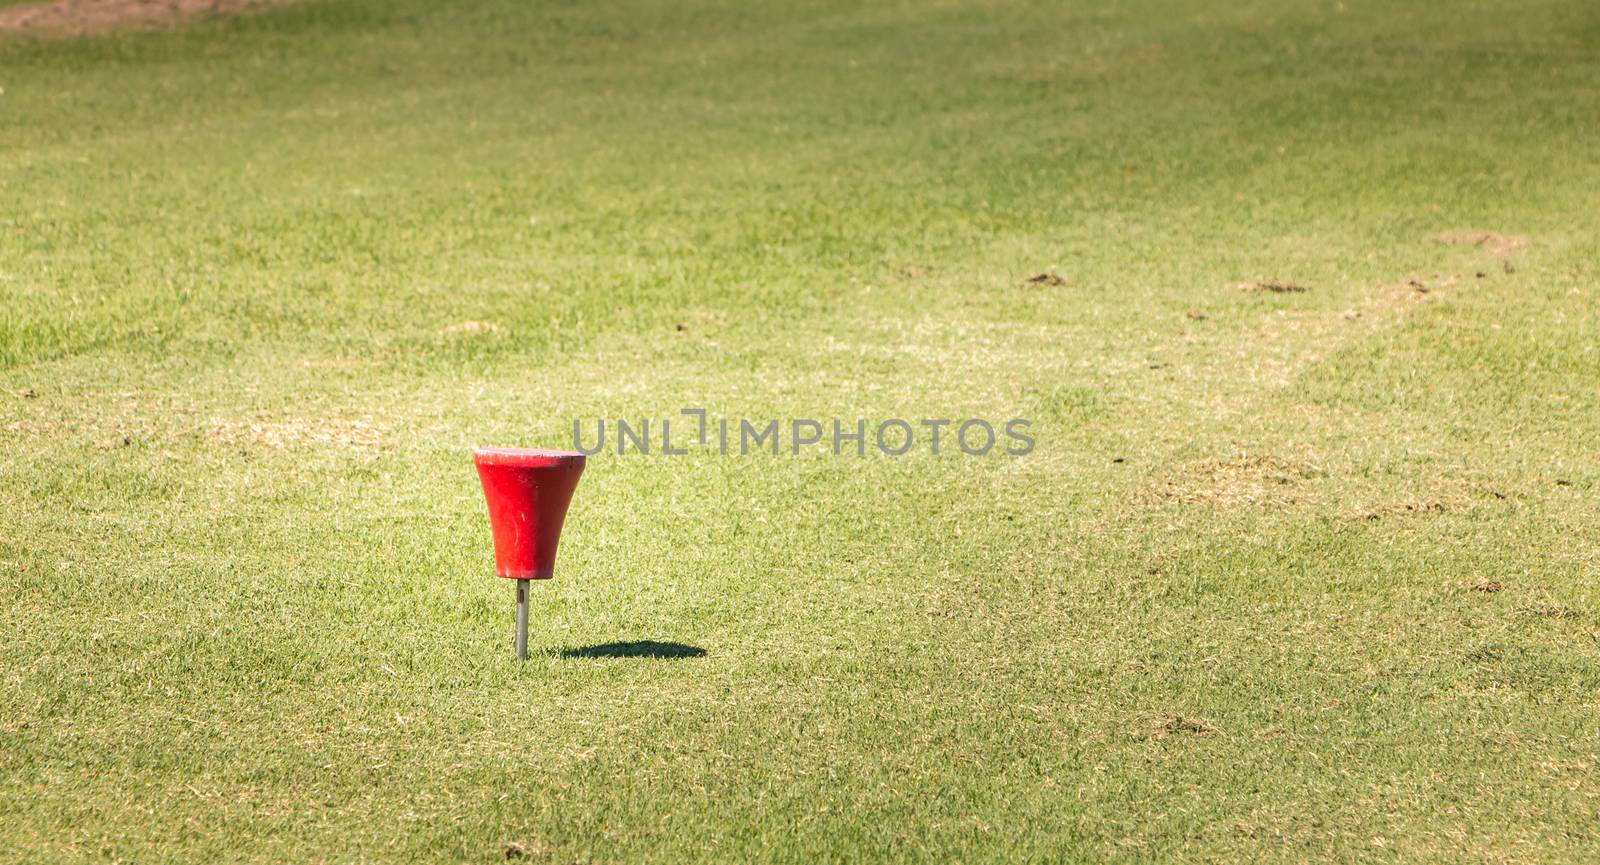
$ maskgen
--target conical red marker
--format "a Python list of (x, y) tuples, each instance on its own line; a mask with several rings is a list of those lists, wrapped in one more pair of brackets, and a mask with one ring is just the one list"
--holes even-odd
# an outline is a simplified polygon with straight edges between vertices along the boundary
[(517, 580), (516, 653), (519, 660), (527, 657), (528, 580), (552, 578), (558, 541), (570, 500), (585, 466), (585, 455), (576, 452), (540, 449), (484, 448), (474, 450), (474, 459), (487, 501), (494, 543), (498, 576)]

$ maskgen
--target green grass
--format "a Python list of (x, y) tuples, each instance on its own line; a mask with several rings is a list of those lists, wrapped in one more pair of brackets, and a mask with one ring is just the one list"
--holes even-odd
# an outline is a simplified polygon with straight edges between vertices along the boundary
[[(0, 844), (20, 861), (492, 862), (517, 854), (536, 862), (1584, 862), (1600, 854), (1600, 160), (1600, 19), (1590, 3), (983, 2), (766, 4), (326, 1), (162, 32), (0, 43)], [(690, 405), (727, 417), (1030, 417), (1038, 448), (1026, 457), (595, 456), (577, 493), (555, 581), (534, 587), (533, 661), (510, 661), (511, 585), (495, 579), (471, 445), (567, 445), (572, 419), (663, 417)], [(584, 657), (584, 647), (642, 639), (694, 645), (704, 657)], [(1506, 258), (1432, 239), (1468, 227), (1527, 238)], [(1300, 282), (1303, 294), (1241, 290), (1259, 279)]]

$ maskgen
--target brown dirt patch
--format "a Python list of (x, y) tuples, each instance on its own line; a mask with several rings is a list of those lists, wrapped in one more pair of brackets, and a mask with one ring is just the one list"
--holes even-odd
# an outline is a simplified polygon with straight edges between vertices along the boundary
[(1436, 234), (1433, 239), (1437, 242), (1449, 245), (1468, 246), (1478, 247), (1496, 256), (1505, 256), (1528, 245), (1528, 239), (1522, 236), (1502, 234), (1498, 232), (1473, 229), (1457, 229)]
[(1029, 277), (1025, 282), (1036, 285), (1063, 286), (1067, 285), (1067, 280), (1052, 272), (1041, 272)]
[(54, 0), (50, 2), (31, 3), (0, 9), (0, 34), (29, 33), (44, 35), (80, 35), (106, 32), (121, 29), (172, 25), (181, 20), (201, 15), (236, 13), (259, 7), (281, 3), (289, 0)]
[(500, 851), (506, 861), (514, 861), (537, 857), (546, 858), (550, 851), (541, 845), (515, 841), (509, 841), (501, 844)]

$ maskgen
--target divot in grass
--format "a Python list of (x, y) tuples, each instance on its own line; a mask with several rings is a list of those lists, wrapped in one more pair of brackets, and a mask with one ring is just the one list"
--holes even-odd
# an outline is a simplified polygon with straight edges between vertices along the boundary
[(1238, 286), (1241, 290), (1281, 294), (1292, 293), (1303, 293), (1311, 290), (1309, 286), (1294, 282), (1274, 279), (1242, 283)]
[(1220, 727), (1204, 719), (1180, 714), (1172, 714), (1162, 718), (1155, 724), (1145, 738), (1159, 740), (1177, 736), (1209, 736), (1223, 733)]

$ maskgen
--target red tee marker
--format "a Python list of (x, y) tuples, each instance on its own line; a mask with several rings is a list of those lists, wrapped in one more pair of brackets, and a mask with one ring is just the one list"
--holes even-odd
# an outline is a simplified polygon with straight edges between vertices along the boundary
[(516, 654), (519, 659), (526, 659), (528, 580), (552, 578), (558, 541), (570, 500), (586, 464), (583, 453), (541, 449), (487, 448), (474, 450), (474, 459), (487, 501), (493, 535), (498, 576), (516, 580), (517, 594)]

